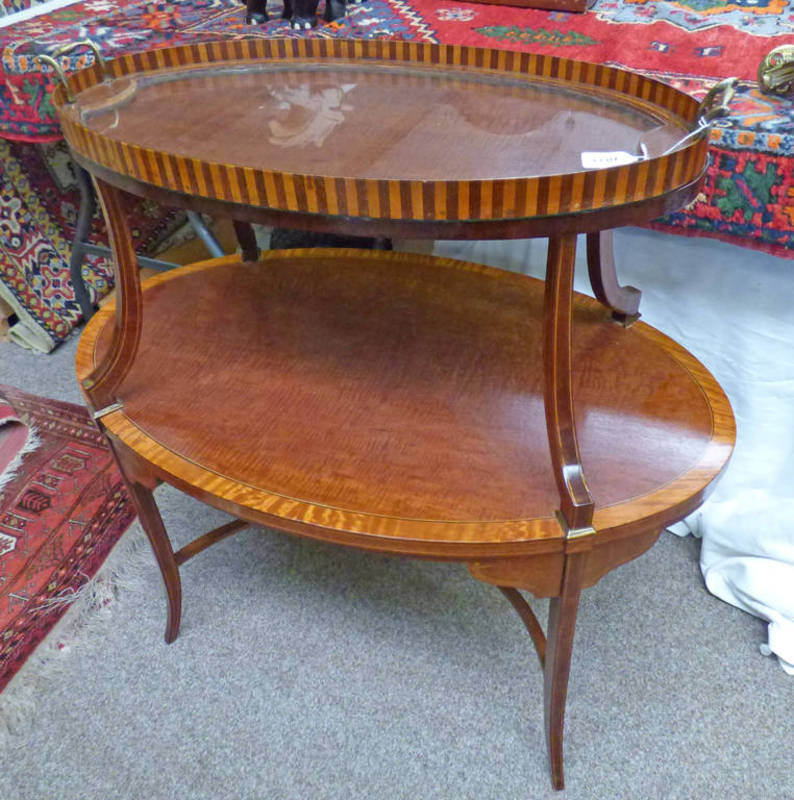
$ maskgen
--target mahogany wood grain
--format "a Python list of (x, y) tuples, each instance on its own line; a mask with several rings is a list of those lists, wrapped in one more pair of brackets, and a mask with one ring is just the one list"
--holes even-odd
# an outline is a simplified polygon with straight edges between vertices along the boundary
[(129, 369), (137, 351), (142, 327), (142, 302), (138, 264), (126, 216), (124, 196), (119, 190), (101, 180), (94, 178), (96, 193), (105, 216), (110, 244), (114, 254), (114, 268), (116, 291), (120, 302), (115, 305), (115, 317), (112, 343), (105, 359), (96, 365), (96, 369), (81, 379), (82, 388), (87, 392), (92, 408), (97, 411), (115, 404), (117, 389)]
[(641, 292), (633, 286), (623, 286), (619, 284), (614, 255), (612, 230), (604, 230), (597, 233), (589, 233), (586, 238), (588, 270), (592, 288), (597, 299), (612, 310), (614, 319), (623, 324), (630, 324), (638, 319)]
[(578, 546), (575, 540), (569, 540), (560, 552), (530, 556), (488, 559), (469, 562), (468, 567), (474, 578), (501, 588), (509, 587), (529, 590), (535, 597), (554, 597), (560, 594), (566, 554), (587, 551), (588, 557), (582, 581), (585, 588), (595, 585), (605, 574), (647, 551), (658, 539), (662, 529), (648, 530), (641, 533), (625, 528), (619, 534), (606, 541), (603, 533), (599, 532), (597, 546), (588, 541)]
[(507, 558), (492, 558), (467, 562), (469, 571), (478, 580), (495, 585), (500, 588), (509, 587), (527, 590), (537, 597), (546, 597), (557, 596), (560, 592), (565, 556), (564, 546), (561, 544), (557, 552), (519, 556), (515, 555)]
[(257, 243), (255, 232), (249, 223), (240, 220), (234, 219), (233, 225), (236, 236), (241, 249), (242, 257), (244, 261), (256, 261), (259, 256), (260, 249)]
[(126, 447), (122, 442), (112, 435), (102, 423), (100, 418), (96, 423), (105, 435), (111, 449), (127, 482), (138, 484), (152, 492), (162, 482), (149, 463), (132, 450)]
[(587, 558), (586, 552), (566, 558), (561, 594), (550, 601), (546, 652), (544, 671), (544, 706), (547, 743), (551, 766), (552, 780), (555, 789), (560, 790), (564, 788), (563, 760), (563, 732), (565, 708), (576, 621), (582, 585), (582, 576)]
[(582, 588), (593, 586), (605, 575), (617, 567), (637, 557), (650, 549), (660, 536), (662, 529), (648, 531), (642, 534), (620, 538), (589, 551), (582, 577)]
[[(712, 374), (680, 344), (656, 330), (637, 322), (632, 327), (646, 330), (653, 340), (674, 358), (680, 361), (709, 398), (719, 396), (720, 400), (712, 404), (712, 418), (711, 425), (713, 449), (709, 448), (689, 472), (688, 477), (690, 487), (700, 484), (701, 488), (690, 495), (689, 499), (677, 508), (682, 517), (695, 510), (706, 498), (711, 484), (726, 468), (736, 437), (735, 419), (728, 399)], [(656, 511), (672, 485), (661, 487), (640, 500), (634, 508), (637, 517), (630, 520), (625, 508), (615, 505), (597, 509), (594, 515), (593, 523), (601, 536), (613, 532), (619, 537), (641, 534), (651, 530), (662, 530), (671, 523)], [(577, 543), (572, 541), (567, 544), (569, 551), (575, 550)], [(715, 476), (709, 480), (704, 481), (706, 475)], [(585, 457), (585, 469), (589, 468)]]
[(550, 237), (546, 272), (543, 328), (544, 404), (553, 474), (560, 494), (561, 512), (570, 530), (590, 529), (595, 505), (586, 482), (580, 456), (574, 413), (571, 371), (571, 336), (576, 237), (569, 235)]
[(525, 626), (535, 647), (540, 663), (542, 669), (545, 666), (546, 638), (542, 628), (530, 605), (519, 591), (511, 587), (500, 586), (499, 588), (517, 612)]
[[(288, 212), (390, 221), (480, 221), (580, 214), (660, 197), (698, 179), (705, 165), (706, 136), (662, 156), (693, 125), (698, 102), (669, 86), (623, 70), (552, 57), (508, 51), (385, 41), (265, 40), (260, 39), (167, 48), (123, 57), (107, 63), (114, 80), (102, 82), (97, 68), (85, 69), (69, 79), (78, 101), (66, 105), (61, 90), (53, 98), (72, 148), (82, 157), (121, 175), (197, 197)], [(602, 170), (582, 170), (579, 152), (606, 142), (636, 151), (644, 134), (653, 132), (654, 156), (634, 164)], [(320, 116), (306, 116), (306, 103), (290, 100), (297, 92), (323, 98)], [(205, 121), (222, 118), (236, 91), (247, 114), (227, 116), (223, 127)], [(272, 136), (252, 137), (244, 132), (254, 125), (270, 129)], [(184, 109), (177, 122), (163, 114), (178, 101)], [(438, 117), (439, 113), (455, 115), (455, 125)], [(189, 125), (184, 114), (200, 115)], [(128, 103), (131, 85), (136, 102)]]
[[(562, 537), (554, 515), (560, 498), (550, 467), (543, 403), (541, 318), (544, 283), (523, 276), (445, 259), (385, 252), (312, 250), (266, 252), (258, 264), (241, 264), (232, 257), (171, 271), (146, 282), (146, 317), (140, 351), (120, 393), (124, 410), (103, 417), (105, 427), (167, 478), (204, 497), (224, 498), (235, 515), (276, 526), (291, 521), (312, 535), (376, 549), (462, 559), (536, 552), (536, 545)], [(577, 294), (574, 306), (574, 382), (581, 453), (599, 513), (626, 523), (677, 519), (720, 471), (730, 451), (732, 429), (714, 425), (718, 414), (730, 420), (728, 401), (714, 383), (706, 391), (692, 373), (708, 374), (692, 357), (640, 322), (629, 330), (611, 324), (595, 301)], [(109, 312), (102, 311), (86, 330), (78, 352), (78, 375), (94, 370), (109, 345)]]
[[(77, 374), (121, 467), (160, 568), (168, 597), (167, 642), (178, 633), (181, 605), (180, 563), (251, 522), (364, 550), (465, 562), (475, 578), (498, 585), (526, 625), (544, 668), (546, 730), (554, 785), (561, 789), (563, 717), (580, 589), (650, 547), (661, 528), (697, 507), (726, 463), (736, 434), (728, 400), (707, 370), (679, 345), (640, 322), (627, 329), (612, 324), (598, 302), (572, 292), (576, 233), (588, 233), (591, 276), (598, 299), (628, 321), (639, 293), (618, 283), (605, 229), (645, 221), (678, 208), (695, 196), (705, 174), (707, 136), (670, 148), (696, 121), (698, 102), (665, 84), (616, 68), (534, 54), (397, 41), (253, 39), (210, 42), (131, 54), (109, 62), (110, 80), (95, 65), (68, 78), (75, 103), (59, 88), (53, 99), (75, 159), (96, 179), (116, 258), (119, 306), (102, 309), (88, 325), (77, 352)], [(423, 256), (348, 250), (257, 252), (249, 222), (304, 230), (379, 237), (486, 238), (550, 236), (546, 283), (485, 267)], [(243, 253), (158, 275), (141, 287), (120, 191), (234, 220)], [(239, 518), (174, 552), (151, 492), (160, 480)], [(582, 170), (581, 151), (604, 143), (630, 151), (643, 142), (651, 157), (623, 167)], [(552, 598), (546, 638), (519, 588)]]
[(241, 520), (234, 520), (210, 531), (200, 536), (178, 550), (174, 555), (176, 564), (180, 566), (188, 560), (214, 544), (230, 536), (248, 526), (247, 523)]
[(162, 575), (167, 599), (167, 617), (164, 638), (167, 643), (173, 642), (178, 635), (181, 618), (181, 603), (182, 595), (179, 568), (173, 549), (151, 490), (142, 484), (131, 481), (125, 478), (126, 485), (142, 526), (148, 538)]

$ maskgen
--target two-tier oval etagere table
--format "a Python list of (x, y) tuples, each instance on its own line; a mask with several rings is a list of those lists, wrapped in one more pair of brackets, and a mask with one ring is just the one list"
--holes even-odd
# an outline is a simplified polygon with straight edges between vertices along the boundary
[[(116, 455), (163, 574), (168, 598), (167, 641), (177, 636), (181, 610), (179, 565), (248, 522), (371, 551), (466, 563), (474, 578), (499, 586), (525, 622), (544, 668), (546, 728), (554, 785), (561, 788), (563, 714), (580, 591), (651, 546), (664, 526), (694, 510), (726, 463), (734, 441), (734, 421), (725, 395), (704, 367), (676, 343), (636, 319), (638, 291), (618, 284), (604, 232), (679, 208), (695, 196), (706, 165), (705, 121), (720, 110), (713, 96), (705, 106), (666, 85), (617, 69), (525, 53), (386, 41), (274, 40), (252, 39), (151, 51), (95, 65), (68, 78), (54, 98), (74, 158), (93, 176), (112, 236), (119, 296), (115, 309), (97, 313), (81, 339), (76, 366), (83, 391)], [(381, 251), (297, 250), (215, 260), (174, 270), (141, 284), (125, 218), (126, 193), (237, 220), (310, 230), (411, 238), (549, 237), (546, 282), (468, 263)], [(232, 522), (174, 553), (151, 493), (160, 480), (236, 516)], [(597, 301), (572, 292), (576, 236), (588, 234), (589, 264)], [(552, 599), (545, 635), (520, 590)]]

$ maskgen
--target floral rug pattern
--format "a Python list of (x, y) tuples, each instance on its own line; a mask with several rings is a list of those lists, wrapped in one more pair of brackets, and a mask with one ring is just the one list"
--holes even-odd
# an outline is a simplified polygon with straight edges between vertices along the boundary
[[(0, 140), (0, 295), (14, 310), (18, 318), (11, 329), (11, 335), (21, 344), (40, 351), (49, 351), (69, 335), (82, 318), (69, 278), (69, 261), (80, 196), (72, 173), (67, 147), (64, 142), (37, 144)], [(182, 214), (164, 210), (148, 201), (134, 202), (131, 215), (131, 228), (136, 247), (142, 254), (152, 254), (181, 225), (184, 218)], [(113, 271), (109, 259), (88, 255), (83, 266), (83, 274), (92, 299), (96, 301), (108, 293), (113, 286)], [(97, 244), (108, 244), (103, 219), (97, 213), (89, 240)]]

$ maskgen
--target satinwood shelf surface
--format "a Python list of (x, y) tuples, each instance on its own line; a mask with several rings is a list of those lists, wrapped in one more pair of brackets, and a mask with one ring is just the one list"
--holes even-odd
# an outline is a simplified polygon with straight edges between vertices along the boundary
[[(560, 501), (551, 470), (544, 412), (541, 327), (544, 282), (500, 270), (427, 256), (335, 250), (268, 252), (255, 264), (228, 258), (182, 268), (146, 282), (143, 336), (136, 360), (118, 393), (123, 408), (102, 418), (108, 431), (169, 476), (235, 505), (236, 513), (312, 523), (320, 539), (325, 528), (335, 540), (393, 550), (465, 555), (473, 544), (484, 553), (511, 544), (514, 553), (562, 535), (554, 513)], [(628, 330), (610, 321), (604, 308), (588, 297), (575, 296), (573, 358), (578, 431), (582, 458), (596, 503), (595, 523), (600, 533), (659, 514), (667, 521), (681, 517), (722, 467), (731, 448), (732, 420), (726, 398), (704, 367), (672, 341), (640, 322)], [(110, 340), (113, 313), (102, 310), (79, 342), (78, 373), (82, 379), (100, 362)]]

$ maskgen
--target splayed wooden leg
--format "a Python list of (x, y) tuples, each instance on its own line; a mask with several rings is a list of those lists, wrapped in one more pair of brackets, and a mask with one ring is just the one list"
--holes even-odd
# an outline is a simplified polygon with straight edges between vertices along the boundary
[(586, 554), (568, 554), (564, 570), (562, 588), (560, 596), (552, 598), (550, 603), (544, 676), (544, 697), (546, 734), (552, 777), (554, 788), (560, 790), (564, 788), (563, 760), (563, 732), (565, 708), (576, 620), (582, 584), (583, 570)]
[(196, 538), (175, 552), (172, 547), (152, 492), (159, 482), (156, 476), (143, 461), (106, 433), (106, 440), (114, 455), (140, 521), (152, 548), (162, 576), (167, 598), (167, 617), (165, 641), (171, 644), (178, 635), (181, 618), (181, 579), (178, 568), (184, 563), (209, 547), (248, 527), (248, 523), (240, 519), (230, 521)]
[(619, 285), (614, 257), (612, 230), (587, 234), (587, 259), (589, 275), (594, 294), (599, 301), (612, 310), (613, 318), (626, 326), (639, 319), (639, 306), (642, 292), (632, 286)]
[(181, 581), (177, 562), (173, 550), (151, 490), (139, 483), (129, 481), (127, 485), (142, 526), (149, 540), (162, 575), (167, 597), (167, 619), (164, 639), (168, 643), (173, 642), (178, 635), (181, 618)]

